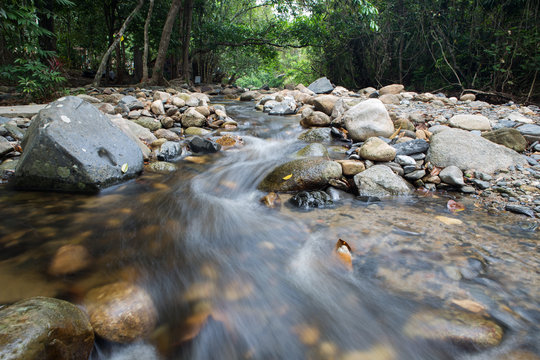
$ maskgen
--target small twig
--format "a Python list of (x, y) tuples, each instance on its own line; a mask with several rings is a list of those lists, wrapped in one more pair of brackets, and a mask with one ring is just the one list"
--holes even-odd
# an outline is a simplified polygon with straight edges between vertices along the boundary
[(526, 101), (528, 103), (533, 91), (534, 87), (538, 72), (538, 70), (536, 70), (535, 73), (532, 84), (531, 85)]

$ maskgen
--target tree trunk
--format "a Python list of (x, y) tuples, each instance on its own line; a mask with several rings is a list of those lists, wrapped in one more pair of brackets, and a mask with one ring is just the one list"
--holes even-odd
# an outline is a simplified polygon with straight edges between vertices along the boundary
[(140, 0), (135, 8), (126, 19), (118, 33), (117, 33), (114, 41), (104, 54), (101, 61), (100, 65), (93, 81), (92, 86), (97, 87), (99, 86), (101, 80), (102, 74), (105, 69), (106, 65), (111, 53), (121, 40), (126, 29), (132, 19), (142, 6), (144, 1), (145, 0)]
[(173, 26), (180, 8), (181, 0), (173, 0), (169, 11), (163, 28), (160, 42), (157, 57), (153, 69), (153, 73), (149, 83), (155, 85), (162, 80), (163, 73), (163, 69), (172, 32)]
[(144, 39), (143, 62), (143, 69), (141, 83), (146, 83), (148, 80), (148, 49), (149, 45), (148, 34), (148, 29), (152, 13), (153, 6), (154, 2), (154, 0), (149, 0), (149, 7), (144, 27)]
[(182, 72), (184, 80), (189, 84), (191, 79), (190, 74), (189, 49), (190, 45), (191, 31), (192, 20), (193, 10), (193, 0), (185, 0), (185, 12), (184, 17), (185, 21), (185, 25), (183, 37), (183, 47), (182, 51), (183, 53), (182, 68)]
[(37, 2), (37, 6), (38, 11), (37, 13), (39, 21), (39, 26), (47, 30), (53, 34), (49, 35), (46, 34), (39, 36), (39, 43), (40, 47), (44, 50), (51, 51), (56, 51), (56, 38), (54, 34), (54, 16), (53, 18), (55, 4), (55, 0), (45, 0)]
[(134, 80), (133, 78), (134, 83), (138, 83), (141, 82), (143, 71), (143, 49), (136, 47), (133, 52), (134, 62)]

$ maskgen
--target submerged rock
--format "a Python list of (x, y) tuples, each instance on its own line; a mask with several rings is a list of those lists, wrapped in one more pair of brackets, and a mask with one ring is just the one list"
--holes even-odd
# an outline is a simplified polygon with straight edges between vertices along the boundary
[(501, 341), (503, 336), (503, 329), (493, 321), (485, 318), (477, 314), (458, 311), (442, 310), (426, 310), (415, 314), (411, 317), (405, 326), (404, 331), (407, 336), (415, 338), (419, 337), (427, 340), (448, 341), (469, 347), (482, 348), (490, 347), (498, 345)]
[(20, 301), (7, 307), (0, 309), (0, 360), (31, 360), (35, 359), (52, 360), (69, 360), (88, 359), (94, 343), (94, 333), (86, 314), (73, 304), (58, 299), (42, 297), (36, 297)]
[(34, 189), (85, 192), (93, 192), (105, 187), (134, 177), (142, 171), (143, 163), (143, 155), (137, 144), (112, 123), (108, 118), (92, 105), (76, 97), (66, 97), (49, 104), (47, 108), (43, 109), (32, 123), (23, 142), (24, 151), (17, 167), (14, 180), (16, 187), (23, 189)]
[(331, 196), (327, 193), (323, 191), (314, 191), (310, 192), (306, 191), (302, 191), (293, 196), (289, 201), (290, 203), (299, 208), (307, 209), (314, 208), (321, 208), (333, 205), (333, 201)]
[(312, 143), (297, 151), (294, 155), (296, 157), (326, 157), (328, 156), (328, 152), (325, 146), (319, 143)]
[(102, 337), (109, 340), (122, 343), (129, 342), (142, 338), (150, 333), (154, 328), (157, 322), (157, 312), (152, 299), (144, 289), (136, 285), (125, 282), (118, 282), (90, 290), (85, 297), (84, 304), (95, 332)]
[(258, 187), (261, 191), (290, 191), (313, 190), (326, 186), (329, 180), (339, 178), (342, 174), (341, 165), (336, 162), (325, 160), (321, 158), (305, 158), (291, 161), (277, 167), (265, 177)]
[(309, 142), (328, 142), (332, 141), (331, 129), (329, 128), (314, 128), (306, 131), (299, 135), (298, 139), (302, 141)]

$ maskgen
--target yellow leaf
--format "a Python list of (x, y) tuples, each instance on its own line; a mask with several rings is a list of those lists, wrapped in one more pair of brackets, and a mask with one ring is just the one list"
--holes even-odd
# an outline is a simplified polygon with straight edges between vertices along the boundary
[(292, 176), (292, 174), (290, 174), (288, 175), (284, 177), (283, 176), (283, 180), (287, 180), (291, 178)]
[(123, 42), (124, 40), (124, 36), (122, 36), (120, 41)]
[(400, 127), (396, 130), (395, 131), (389, 138), (392, 139), (396, 137), (399, 133), (401, 130), (401, 126), (398, 126)]
[(122, 173), (126, 173), (128, 170), (128, 164), (126, 163), (124, 163), (121, 168)]
[(458, 219), (442, 216), (436, 216), (435, 218), (447, 225), (457, 225), (462, 224), (462, 221)]

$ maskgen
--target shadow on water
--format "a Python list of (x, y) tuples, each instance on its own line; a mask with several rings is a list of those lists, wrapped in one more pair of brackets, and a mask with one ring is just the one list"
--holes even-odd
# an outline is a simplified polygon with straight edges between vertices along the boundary
[[(303, 145), (293, 140), (300, 131), (297, 119), (253, 113), (249, 104), (229, 103), (228, 112), (241, 124), (237, 134), (242, 136), (246, 145), (211, 156), (208, 164), (179, 163), (179, 171), (167, 176), (147, 174), (136, 180), (107, 190), (94, 197), (31, 193), (0, 193), (0, 201), (5, 204), (0, 214), (11, 222), (0, 227), (1, 242), (0, 275), (8, 285), (20, 279), (33, 282), (33, 289), (22, 289), (13, 296), (0, 299), (3, 304), (17, 299), (17, 294), (58, 296), (78, 303), (90, 288), (121, 279), (135, 281), (150, 291), (159, 312), (159, 326), (146, 342), (123, 347), (98, 340), (92, 359), (166, 358), (171, 359), (446, 359), (481, 357), (452, 344), (430, 343), (407, 337), (402, 330), (410, 316), (421, 309), (447, 307), (450, 299), (466, 295), (487, 305), (492, 316), (507, 330), (503, 344), (532, 344), (527, 336), (514, 340), (513, 335), (538, 331), (538, 267), (537, 233), (511, 219), (490, 216), (466, 202), (467, 210), (459, 215), (464, 224), (451, 227), (434, 220), (435, 215), (447, 214), (445, 197), (395, 199), (367, 205), (345, 195), (334, 208), (300, 212), (286, 205), (286, 194), (280, 209), (269, 209), (260, 204), (257, 184), (276, 164), (283, 162)], [(56, 248), (67, 243), (85, 244), (95, 260), (91, 269), (60, 279), (42, 275)], [(334, 245), (340, 237), (353, 247), (353, 272), (349, 271), (334, 255)], [(515, 315), (509, 316), (504, 307), (511, 306)]]

